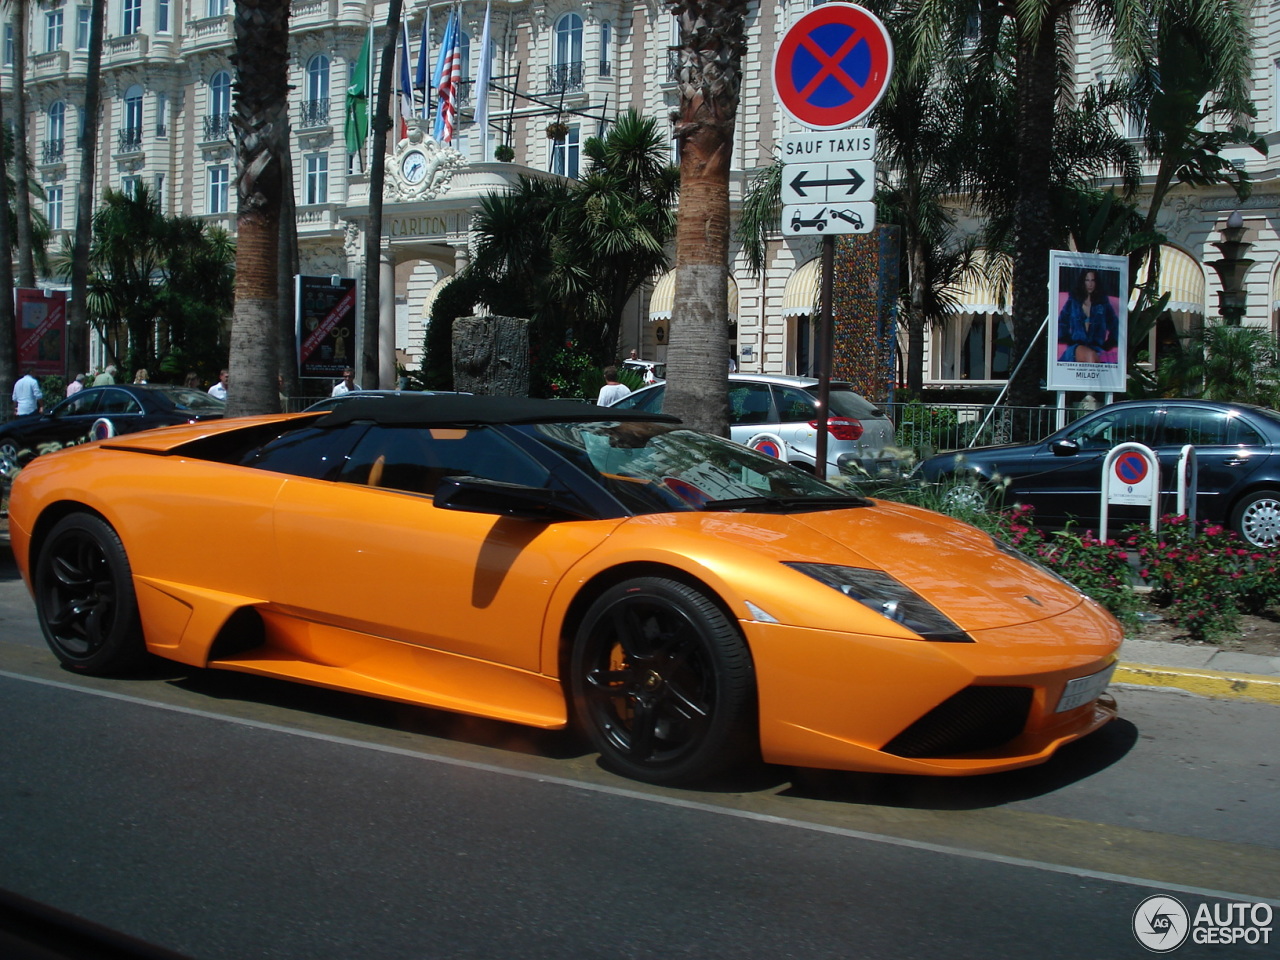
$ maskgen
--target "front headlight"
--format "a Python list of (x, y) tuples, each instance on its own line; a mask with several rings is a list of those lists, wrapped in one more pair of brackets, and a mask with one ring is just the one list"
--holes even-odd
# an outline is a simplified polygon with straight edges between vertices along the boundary
[(908, 587), (882, 571), (868, 569), (816, 563), (788, 563), (784, 564), (841, 592), (888, 619), (903, 625), (927, 640), (941, 642), (975, 642), (968, 634), (932, 605)]

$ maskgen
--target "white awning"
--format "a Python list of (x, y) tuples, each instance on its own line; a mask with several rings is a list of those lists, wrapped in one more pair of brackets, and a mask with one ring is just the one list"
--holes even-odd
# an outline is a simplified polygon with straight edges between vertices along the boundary
[[(973, 271), (960, 282), (952, 285), (946, 291), (959, 304), (952, 312), (962, 314), (1012, 314), (1012, 290), (1009, 282), (1002, 284), (995, 283), (984, 273)], [(976, 251), (975, 261), (980, 264), (983, 270), (988, 268), (985, 256), (982, 251)]]
[[(675, 271), (673, 270), (664, 274), (656, 283), (650, 299), (649, 320), (670, 319), (673, 313), (675, 286)], [(730, 323), (736, 322), (739, 308), (739, 293), (737, 284), (733, 277), (729, 275), (727, 283), (728, 317)]]
[(783, 292), (783, 316), (812, 315), (816, 313), (819, 302), (821, 272), (821, 258), (815, 258), (796, 268), (788, 279)]
[[(1203, 268), (1192, 256), (1172, 246), (1162, 245), (1160, 249), (1160, 261), (1159, 294), (1169, 293), (1170, 297), (1167, 307), (1169, 311), (1178, 311), (1204, 315), (1206, 311), (1206, 282)], [(1138, 284), (1145, 282), (1150, 262), (1145, 261), (1139, 271), (1137, 279)], [(1129, 307), (1135, 306), (1135, 299), (1131, 299)]]

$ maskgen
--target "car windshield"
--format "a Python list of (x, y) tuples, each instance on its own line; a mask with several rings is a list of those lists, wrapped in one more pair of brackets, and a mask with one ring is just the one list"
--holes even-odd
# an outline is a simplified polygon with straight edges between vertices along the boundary
[(226, 402), (203, 391), (182, 387), (167, 387), (159, 391), (172, 402), (177, 410), (194, 414), (225, 413)]
[(729, 510), (792, 512), (864, 505), (866, 501), (853, 493), (839, 489), (787, 464), (726, 440), (673, 425), (644, 422), (589, 422), (530, 425), (527, 431), (593, 476), (619, 500), (636, 513), (655, 513), (682, 510)]

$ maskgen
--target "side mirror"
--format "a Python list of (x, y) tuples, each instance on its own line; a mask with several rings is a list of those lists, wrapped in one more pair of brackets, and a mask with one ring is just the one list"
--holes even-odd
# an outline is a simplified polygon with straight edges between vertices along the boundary
[(1054, 442), (1050, 447), (1055, 456), (1073, 456), (1079, 453), (1080, 449), (1080, 445), (1076, 440), (1065, 439)]
[(436, 489), (433, 502), (436, 508), (550, 522), (568, 519), (593, 519), (568, 499), (566, 494), (548, 488), (509, 483), (470, 476), (456, 476), (443, 479)]

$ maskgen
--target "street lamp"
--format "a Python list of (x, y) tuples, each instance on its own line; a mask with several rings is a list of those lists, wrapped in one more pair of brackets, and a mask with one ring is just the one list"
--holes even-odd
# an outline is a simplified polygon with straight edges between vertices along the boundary
[(1220, 232), (1223, 239), (1212, 244), (1220, 253), (1222, 258), (1208, 263), (1219, 276), (1221, 288), (1218, 293), (1220, 314), (1226, 324), (1239, 326), (1246, 311), (1247, 297), (1244, 287), (1245, 274), (1256, 261), (1245, 256), (1253, 244), (1243, 239), (1246, 232), (1243, 218), (1239, 211), (1235, 211), (1229, 217), (1226, 225)]

